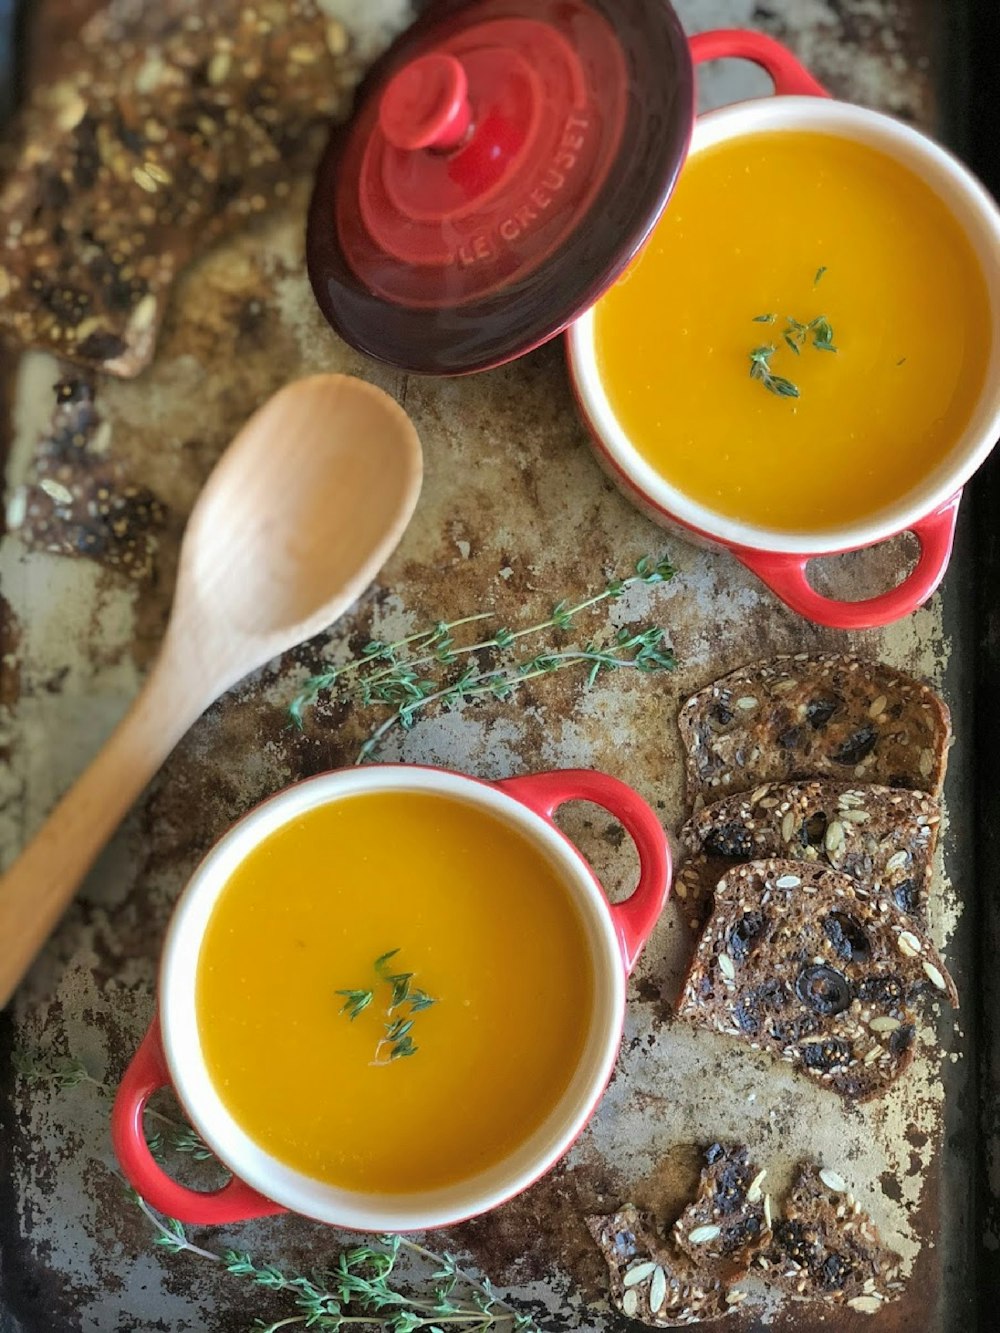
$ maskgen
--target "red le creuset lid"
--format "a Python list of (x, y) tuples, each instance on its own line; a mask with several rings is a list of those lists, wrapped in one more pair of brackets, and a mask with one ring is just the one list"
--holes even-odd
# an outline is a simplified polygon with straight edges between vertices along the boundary
[(619, 277), (645, 240), (669, 198), (687, 150), (693, 122), (694, 84), (690, 51), (668, 0), (436, 0), (373, 69), (360, 89), (354, 120), (333, 133), (320, 166), (308, 217), (307, 256), (310, 279), (321, 309), (333, 328), (359, 351), (406, 371), (455, 375), (491, 368), (523, 354), (561, 332)]

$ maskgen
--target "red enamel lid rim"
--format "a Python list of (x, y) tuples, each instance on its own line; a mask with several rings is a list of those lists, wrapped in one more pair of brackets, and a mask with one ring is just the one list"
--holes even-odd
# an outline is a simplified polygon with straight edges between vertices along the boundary
[(307, 264), (316, 299), (330, 326), (358, 351), (407, 372), (458, 375), (502, 365), (556, 336), (593, 304), (623, 272), (650, 233), (672, 192), (687, 150), (693, 123), (694, 79), (687, 41), (668, 0), (437, 0), (373, 69), (361, 87), (353, 122), (333, 132), (319, 168), (308, 218)]

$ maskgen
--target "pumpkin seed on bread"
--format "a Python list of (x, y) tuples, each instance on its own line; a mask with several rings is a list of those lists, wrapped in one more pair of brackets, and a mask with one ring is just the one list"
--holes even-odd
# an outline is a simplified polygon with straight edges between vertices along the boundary
[(616, 1309), (627, 1317), (653, 1327), (677, 1327), (720, 1318), (738, 1308), (744, 1298), (742, 1293), (728, 1290), (719, 1278), (702, 1272), (670, 1239), (659, 1236), (653, 1218), (627, 1203), (615, 1214), (587, 1217), (587, 1225), (608, 1266), (611, 1301)]
[(782, 1218), (774, 1220), (772, 1244), (754, 1260), (767, 1281), (801, 1298), (845, 1305), (856, 1313), (875, 1314), (902, 1289), (898, 1276), (900, 1257), (884, 1245), (875, 1226), (847, 1190), (846, 1183), (838, 1173), (811, 1163), (802, 1164), (792, 1190), (782, 1205)]
[(675, 1244), (703, 1273), (715, 1274), (729, 1283), (745, 1275), (755, 1254), (769, 1244), (771, 1238), (769, 1206), (762, 1189), (765, 1173), (751, 1162), (747, 1148), (714, 1143), (707, 1149), (697, 1195), (674, 1224), (672, 1235)]
[(732, 863), (774, 857), (823, 864), (847, 874), (864, 888), (887, 895), (901, 911), (925, 923), (933, 855), (940, 819), (939, 802), (925, 793), (879, 786), (859, 787), (822, 780), (787, 784), (766, 783), (751, 792), (727, 796), (695, 813), (681, 831), (681, 841), (691, 858), (679, 875), (677, 888), (693, 926), (700, 926), (709, 912), (713, 887)]
[(848, 783), (906, 788), (941, 795), (951, 734), (949, 711), (936, 693), (920, 681), (884, 665), (848, 656), (795, 654), (752, 664), (717, 680), (686, 700), (678, 719), (686, 750), (689, 800), (698, 805), (734, 793), (752, 791), (765, 783), (827, 778)]
[(683, 1017), (772, 1052), (849, 1100), (865, 1100), (884, 1092), (912, 1061), (916, 1030), (915, 1002), (928, 990), (958, 1006), (957, 992), (941, 958), (919, 925), (884, 898), (873, 899), (850, 877), (825, 867), (772, 858), (730, 868), (715, 887), (713, 910), (697, 946), (677, 1010)]

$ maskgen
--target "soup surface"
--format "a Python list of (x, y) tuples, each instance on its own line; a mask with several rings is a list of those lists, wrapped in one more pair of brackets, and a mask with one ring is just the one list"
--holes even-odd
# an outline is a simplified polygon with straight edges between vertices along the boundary
[(636, 448), (660, 475), (686, 495), (720, 514), (776, 530), (818, 532), (862, 520), (904, 496), (943, 460), (968, 423), (984, 383), (992, 336), (986, 286), (977, 258), (952, 213), (918, 177), (873, 148), (825, 134), (781, 130), (748, 136), (699, 151), (689, 158), (672, 201), (640, 258), (594, 310), (598, 363), (612, 409)]
[(350, 796), (308, 813), (271, 835), (242, 863), (218, 898), (197, 960), (196, 1001), (200, 1038), (212, 1082), (236, 1121), (267, 1152), (312, 1177), (343, 1188), (378, 1193), (423, 1191), (454, 1183), (498, 1162), (539, 1127), (569, 1084), (588, 1034), (593, 994), (585, 926), (556, 871), (526, 837), (479, 808), (435, 794), (397, 791)]

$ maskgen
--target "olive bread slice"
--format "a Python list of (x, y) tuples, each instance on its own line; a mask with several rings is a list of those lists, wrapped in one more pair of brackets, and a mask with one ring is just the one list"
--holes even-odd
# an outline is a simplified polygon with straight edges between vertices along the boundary
[(712, 914), (699, 941), (677, 1010), (683, 1017), (772, 1052), (849, 1100), (864, 1100), (881, 1094), (912, 1061), (916, 1030), (915, 1004), (923, 992), (932, 991), (958, 1007), (955, 986), (935, 948), (920, 927), (883, 898), (872, 899), (850, 877), (824, 867), (775, 858), (734, 867), (716, 884)]
[(919, 681), (885, 665), (848, 656), (796, 654), (748, 665), (712, 683), (687, 700), (680, 710), (679, 725), (687, 753), (688, 798), (696, 805), (736, 792), (752, 791), (767, 782), (786, 782), (827, 777), (844, 782), (907, 788), (941, 795), (951, 734), (949, 711), (935, 692)]
[(677, 886), (693, 925), (701, 925), (710, 909), (710, 895), (715, 884), (731, 863), (774, 857), (824, 864), (851, 876), (863, 888), (888, 895), (899, 910), (925, 923), (934, 852), (941, 815), (938, 801), (924, 793), (880, 786), (859, 787), (822, 780), (789, 784), (767, 783), (751, 792), (728, 796), (701, 809), (684, 826), (680, 839), (690, 857)]

